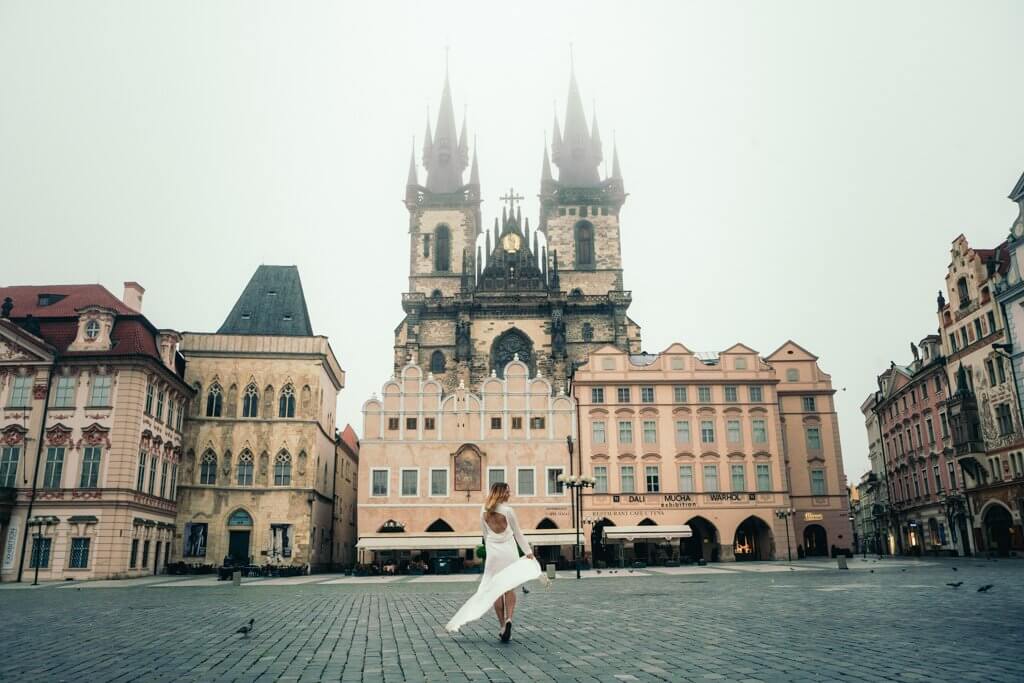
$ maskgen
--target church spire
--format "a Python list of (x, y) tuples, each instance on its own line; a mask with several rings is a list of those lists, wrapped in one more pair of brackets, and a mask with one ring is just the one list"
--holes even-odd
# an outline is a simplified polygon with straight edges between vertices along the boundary
[(552, 181), (552, 177), (547, 147), (545, 143), (544, 148), (542, 166), (542, 173), (541, 178), (542, 184)]
[(559, 169), (559, 184), (565, 187), (597, 187), (600, 183), (598, 169), (601, 159), (601, 144), (595, 121), (593, 133), (588, 128), (581, 97), (574, 71), (571, 67), (564, 133), (560, 135), (557, 126), (557, 115), (555, 122), (555, 134), (552, 143), (552, 160)]
[[(476, 140), (474, 137), (473, 157), (469, 184), (478, 186), (480, 185), (478, 165), (478, 157)], [(465, 130), (465, 124), (464, 126), (464, 132)]]
[(415, 141), (413, 137), (409, 169), (407, 180), (407, 187), (417, 186), (419, 185), (417, 168), (415, 157)]
[(450, 83), (446, 73), (437, 120), (432, 141), (430, 137), (429, 117), (427, 128), (427, 136), (424, 143), (424, 165), (427, 170), (426, 188), (429, 192), (442, 194), (453, 193), (463, 186), (463, 174), (468, 164), (468, 143), (465, 122), (463, 126), (461, 140), (458, 135), (452, 102)]
[(611, 178), (617, 180), (622, 181), (622, 176), (619, 161), (617, 150), (617, 142), (613, 142), (613, 156), (612, 173)]

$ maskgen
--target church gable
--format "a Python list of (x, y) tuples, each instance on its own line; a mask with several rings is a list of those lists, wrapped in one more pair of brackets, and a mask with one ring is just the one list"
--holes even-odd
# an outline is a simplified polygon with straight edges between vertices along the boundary
[(817, 361), (818, 357), (791, 340), (789, 340), (766, 358), (769, 363), (780, 361)]

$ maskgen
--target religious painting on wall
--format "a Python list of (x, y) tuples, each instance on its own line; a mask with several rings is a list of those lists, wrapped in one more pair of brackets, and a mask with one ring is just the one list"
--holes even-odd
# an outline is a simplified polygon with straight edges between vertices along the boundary
[(471, 444), (465, 444), (454, 454), (454, 491), (477, 491), (482, 489), (482, 459), (479, 450)]

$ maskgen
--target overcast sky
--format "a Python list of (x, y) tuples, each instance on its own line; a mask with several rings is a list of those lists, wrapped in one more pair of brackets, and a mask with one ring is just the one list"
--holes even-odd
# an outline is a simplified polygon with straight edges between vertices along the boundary
[(634, 293), (630, 316), (642, 326), (644, 350), (656, 352), (679, 340), (694, 350), (718, 351), (740, 340), (767, 355), (790, 337), (819, 356), (836, 388), (847, 476), (854, 483), (868, 464), (860, 405), (889, 361), (908, 362), (910, 343), (936, 330), (935, 297), (945, 275), (950, 243), (962, 231), (974, 245), (992, 247), (1006, 236), (1016, 210), (1005, 197), (1024, 169), (1024, 89), (1020, 88), (1024, 2), (479, 3), (429, 2), (49, 2), (0, 0), (0, 238), (5, 255), (0, 284), (102, 283), (119, 295), (124, 279), (146, 286), (144, 311), (158, 327), (214, 332), (259, 263), (299, 265), (315, 332), (327, 335), (348, 376), (338, 417), (361, 431), (360, 405), (391, 375), (393, 331), (403, 316), (399, 296), (407, 287), (407, 213), (402, 202), (412, 135), (420, 145), (427, 108), (437, 113), (447, 46), (456, 112), (468, 111), (470, 133), (478, 138), (485, 226), (490, 224), (509, 185), (528, 197), (523, 211), (536, 220), (542, 146), (555, 103), (564, 112), (571, 42), (583, 101), (595, 104), (606, 146), (616, 134), (628, 198), (621, 217), (626, 287)]

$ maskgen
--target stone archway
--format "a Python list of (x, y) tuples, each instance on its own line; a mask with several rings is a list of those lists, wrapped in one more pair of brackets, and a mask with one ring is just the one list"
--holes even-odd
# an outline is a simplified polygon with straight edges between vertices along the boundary
[(1012, 518), (1010, 512), (1003, 505), (993, 504), (983, 513), (983, 531), (987, 551), (996, 553), (1001, 557), (1008, 557), (1011, 543)]
[(690, 527), (692, 534), (691, 538), (681, 539), (680, 553), (683, 558), (693, 562), (701, 560), (708, 562), (718, 562), (720, 557), (717, 527), (704, 517), (696, 516), (685, 523)]
[(829, 552), (827, 534), (826, 530), (821, 525), (815, 524), (810, 524), (804, 528), (803, 535), (803, 542), (804, 556), (809, 557), (829, 557)]
[(750, 516), (740, 523), (736, 530), (734, 538), (734, 553), (737, 561), (763, 561), (772, 559), (774, 547), (773, 535), (768, 524), (756, 516)]
[(599, 561), (604, 563), (610, 567), (615, 560), (615, 545), (606, 545), (603, 540), (603, 530), (607, 527), (614, 527), (615, 523), (606, 518), (602, 518), (593, 525), (593, 529), (591, 533), (591, 543), (592, 553), (595, 563)]

